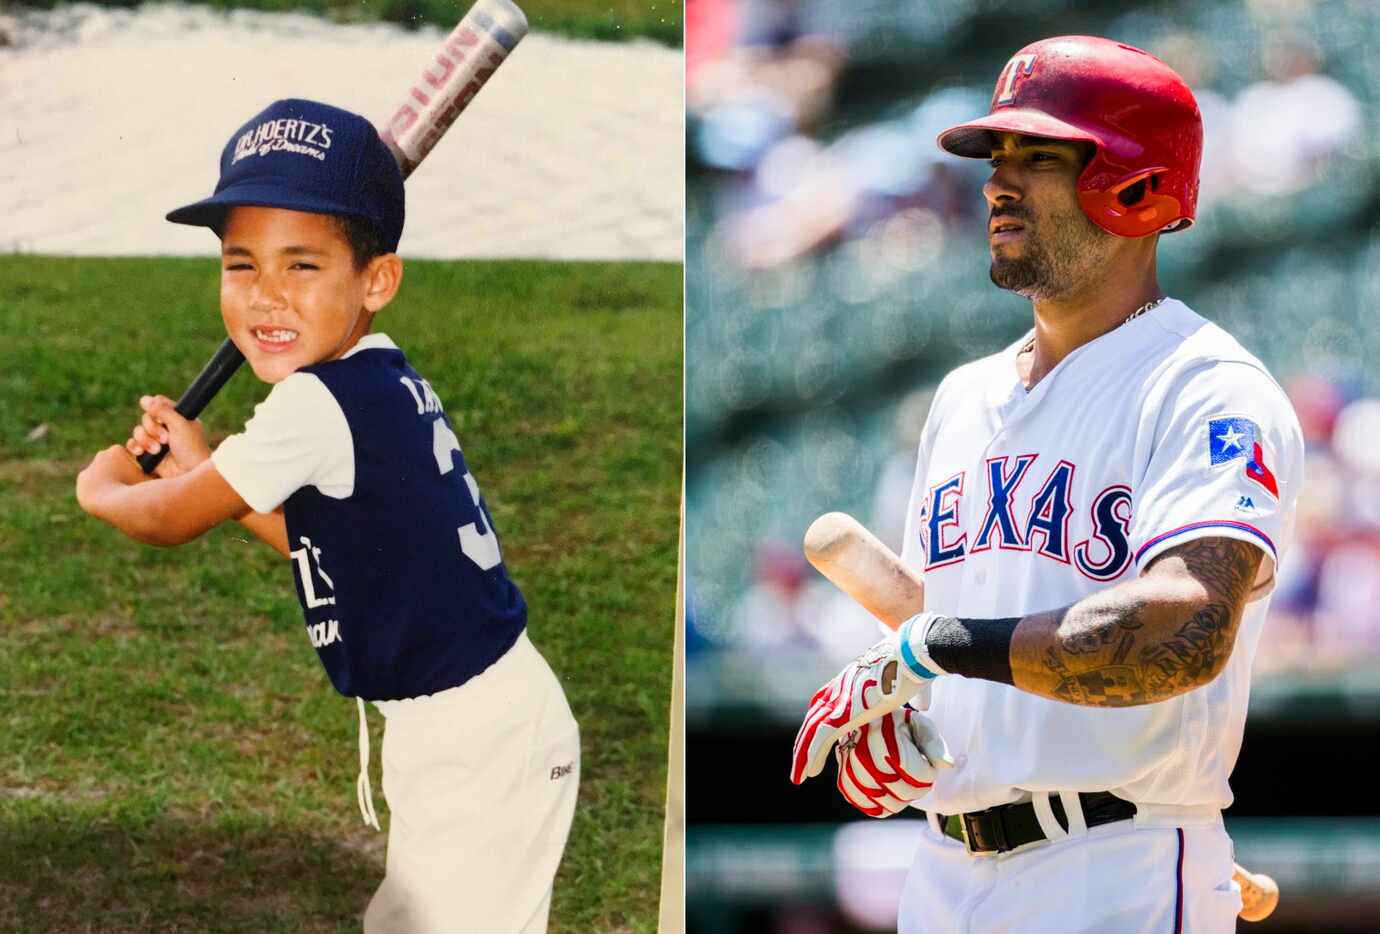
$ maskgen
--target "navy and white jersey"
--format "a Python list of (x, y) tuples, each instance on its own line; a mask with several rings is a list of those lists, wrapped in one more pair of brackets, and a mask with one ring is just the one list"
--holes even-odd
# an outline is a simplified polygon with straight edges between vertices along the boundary
[(268, 513), (283, 504), (297, 589), (312, 642), (338, 692), (368, 700), (395, 700), (433, 694), (459, 685), (487, 669), (511, 647), (526, 625), (526, 603), (503, 566), (496, 530), (439, 399), (385, 334), (367, 335), (343, 358), (303, 368), (276, 385), (240, 433), (225, 440), (211, 456), (219, 472), (254, 510)]

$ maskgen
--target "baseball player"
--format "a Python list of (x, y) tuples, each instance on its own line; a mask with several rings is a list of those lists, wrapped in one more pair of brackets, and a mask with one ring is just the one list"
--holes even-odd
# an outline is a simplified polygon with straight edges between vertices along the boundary
[[(250, 119), (224, 146), (215, 194), (167, 215), (172, 222), (211, 227), (222, 241), (221, 310), (229, 335), (270, 392), (241, 431), (210, 452), (198, 423), (183, 419), (162, 395), (141, 398), (144, 415), (126, 444), (102, 451), (77, 479), (82, 508), (141, 542), (184, 544), (221, 522), (236, 518), (290, 561), (309, 637), (337, 691), (357, 700), (360, 722), (359, 804), (366, 822), (377, 828), (369, 785), (365, 699), (384, 713), (383, 786), (391, 811), (386, 876), (364, 915), (365, 932), (544, 932), (554, 878), (571, 824), (578, 786), (579, 734), (559, 682), (526, 635), (526, 604), (505, 570), (497, 533), (440, 399), (387, 335), (373, 331), (374, 318), (396, 294), (403, 274), (397, 248), (404, 221), (404, 185), (396, 163), (368, 121), (344, 110), (307, 100), (281, 100)], [(144, 477), (134, 456), (169, 448), (155, 479)]]
[[(882, 817), (914, 805), (926, 815), (898, 914), (900, 932), (1223, 932), (1233, 930), (1241, 902), (1220, 811), (1233, 801), (1228, 779), (1241, 745), (1251, 667), (1280, 556), (1289, 546), (1304, 457), (1301, 431), (1284, 393), (1262, 364), (1226, 333), (1159, 289), (1155, 265), (1158, 235), (1188, 228), (1194, 218), (1203, 127), (1194, 97), (1175, 71), (1142, 50), (1100, 38), (1070, 36), (1033, 43), (1013, 56), (998, 76), (989, 114), (943, 132), (938, 143), (954, 155), (991, 160), (985, 185), (992, 282), (1032, 300), (1035, 327), (1010, 347), (954, 370), (940, 384), (920, 442), (902, 557), (923, 579), (925, 610), (863, 655), (815, 695), (797, 741), (793, 779), (801, 782), (809, 755), (833, 742), (843, 797), (868, 814)], [(840, 727), (868, 708), (883, 712), (908, 694), (912, 702), (844, 735)]]

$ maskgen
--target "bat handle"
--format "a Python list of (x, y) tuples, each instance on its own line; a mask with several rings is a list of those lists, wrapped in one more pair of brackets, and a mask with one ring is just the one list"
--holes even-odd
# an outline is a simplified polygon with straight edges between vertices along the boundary
[[(244, 361), (244, 356), (228, 337), (174, 406), (176, 411), (187, 419), (195, 419)], [(143, 452), (137, 459), (145, 474), (152, 474), (168, 451), (166, 446), (156, 453)]]
[(1253, 922), (1262, 920), (1270, 915), (1278, 903), (1279, 891), (1277, 883), (1267, 875), (1249, 872), (1238, 864), (1234, 866), (1234, 878), (1241, 889), (1243, 905), (1239, 915), (1244, 920)]

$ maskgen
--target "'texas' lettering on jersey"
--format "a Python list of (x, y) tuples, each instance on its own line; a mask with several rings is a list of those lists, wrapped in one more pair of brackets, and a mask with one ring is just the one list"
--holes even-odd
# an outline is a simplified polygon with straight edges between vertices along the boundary
[(1086, 540), (1070, 542), (1069, 523), (1074, 508), (1072, 494), (1076, 465), (1066, 460), (1058, 460), (1036, 487), (1033, 480), (1024, 487), (1034, 494), (1020, 494), (1020, 488), (1029, 480), (1037, 460), (1036, 453), (989, 458), (985, 464), (986, 509), (971, 542), (968, 531), (962, 531), (961, 510), (971, 501), (965, 501), (966, 470), (930, 487), (920, 504), (918, 530), (928, 570), (962, 562), (966, 556), (996, 548), (1014, 551), (1033, 551), (1058, 562), (1074, 565), (1086, 577), (1105, 582), (1119, 577), (1132, 562), (1130, 534), (1132, 496), (1130, 487), (1123, 484), (1110, 485), (1095, 495), (1090, 506), (1091, 534)]

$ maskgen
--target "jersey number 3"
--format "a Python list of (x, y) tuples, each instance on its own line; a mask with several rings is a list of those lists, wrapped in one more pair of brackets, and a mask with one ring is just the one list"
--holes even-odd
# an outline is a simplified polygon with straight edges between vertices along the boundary
[[(480, 493), (477, 483), (471, 473), (465, 472), (463, 479), (477, 512), (477, 522), (468, 523), (458, 528), (460, 546), (463, 553), (483, 570), (490, 570), (502, 562), (497, 536), (486, 520), (483, 508), (480, 503)], [(433, 450), (440, 473), (444, 476), (454, 470), (454, 453), (461, 451), (458, 439), (442, 418), (438, 418), (433, 422), (434, 428)]]

